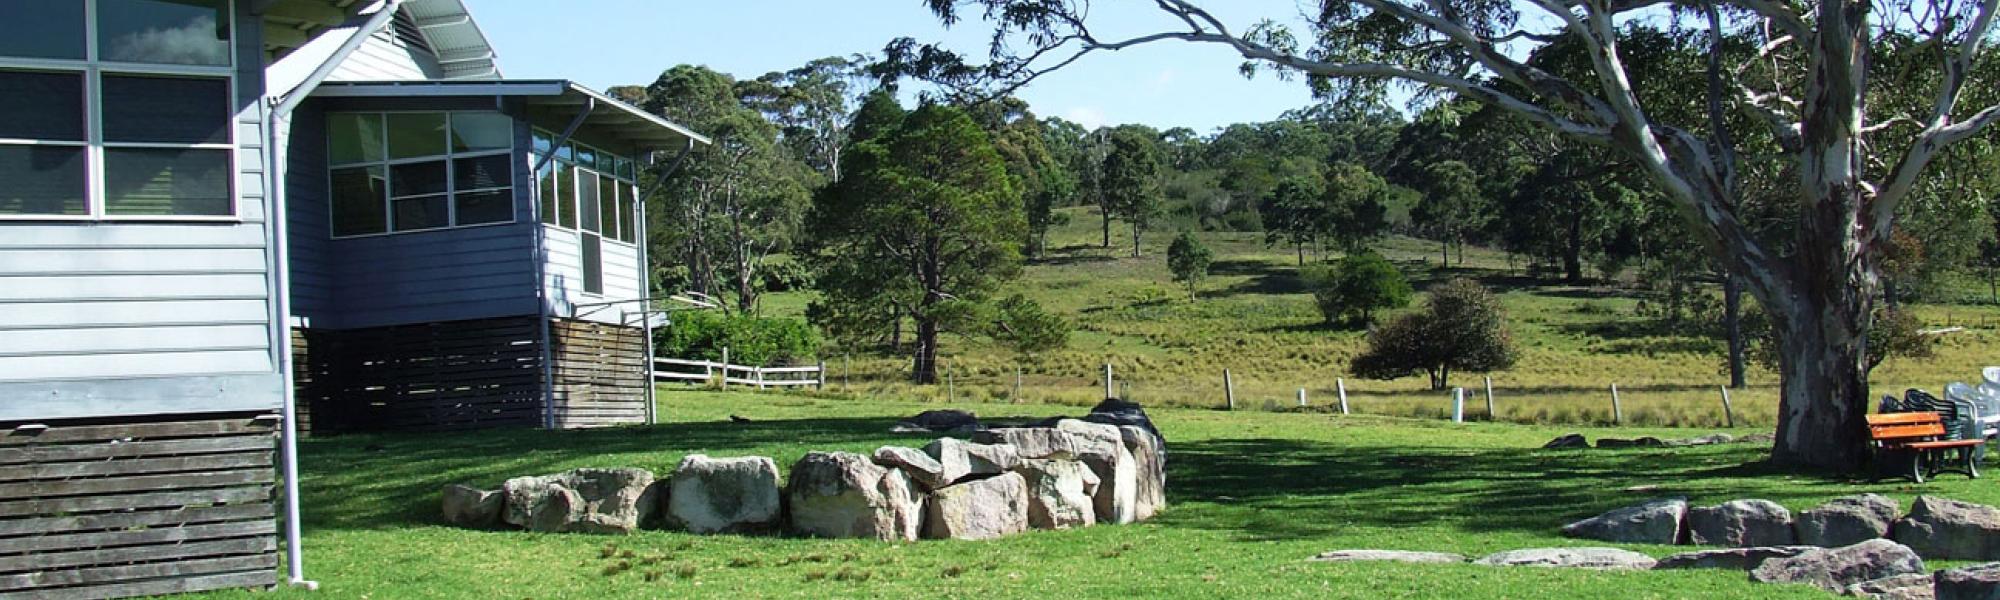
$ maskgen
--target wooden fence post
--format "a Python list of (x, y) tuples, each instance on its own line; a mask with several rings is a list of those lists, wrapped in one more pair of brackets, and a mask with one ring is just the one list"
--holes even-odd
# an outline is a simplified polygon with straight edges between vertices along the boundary
[(1229, 369), (1225, 369), (1224, 374), (1225, 396), (1228, 410), (1233, 411), (1236, 407), (1232, 373)]
[(1306, 388), (1300, 386), (1297, 393), (1298, 407), (1307, 407), (1307, 399)]
[(1014, 381), (1013, 392), (1010, 401), (1014, 403), (1021, 403), (1022, 375), (1021, 368), (1017, 365), (1014, 369)]
[(947, 370), (945, 374), (947, 385), (947, 398), (948, 402), (955, 402), (955, 385), (952, 373)]
[(1452, 388), (1452, 422), (1466, 422), (1466, 388)]
[(728, 382), (730, 371), (730, 351), (728, 347), (722, 348), (722, 378), (721, 389), (726, 390), (728, 386)]
[(841, 388), (842, 392), (849, 391), (849, 379), (851, 367), (851, 353), (844, 353), (843, 358), (843, 375)]
[(1730, 394), (1727, 386), (1719, 386), (1721, 393), (1721, 398), (1722, 404), (1725, 414), (1725, 426), (1729, 428), (1734, 428), (1733, 415)]
[(1342, 415), (1349, 415), (1349, 409), (1348, 398), (1344, 383), (1344, 378), (1337, 378), (1337, 389), (1340, 411)]
[(1108, 362), (1103, 365), (1103, 375), (1104, 397), (1109, 398), (1115, 397), (1113, 386), (1113, 374), (1112, 365)]
[(817, 362), (817, 367), (815, 387), (816, 391), (824, 392), (827, 375), (826, 364), (824, 360)]
[(1619, 393), (1616, 384), (1614, 383), (1610, 386), (1612, 405), (1612, 409), (1614, 424), (1623, 425), (1622, 408)]
[(1489, 421), (1498, 421), (1497, 417), (1492, 382), (1491, 377), (1484, 377), (1485, 393), (1486, 411)]

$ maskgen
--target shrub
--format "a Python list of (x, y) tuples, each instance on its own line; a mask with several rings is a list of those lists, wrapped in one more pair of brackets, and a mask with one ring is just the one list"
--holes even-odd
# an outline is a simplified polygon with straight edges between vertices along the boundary
[(1403, 316), (1369, 333), (1367, 350), (1351, 361), (1351, 368), (1358, 376), (1386, 380), (1399, 378), (1421, 372), (1429, 374), (1432, 390), (1446, 389), (1452, 371), (1484, 372), (1512, 367), (1516, 357), (1498, 299), (1477, 283), (1464, 279), (1455, 279), (1433, 289), (1424, 311)]
[(1167, 253), (1167, 261), (1174, 280), (1186, 286), (1190, 301), (1196, 300), (1199, 286), (1202, 280), (1206, 278), (1213, 260), (1213, 252), (1204, 245), (1190, 231), (1184, 231), (1171, 243)]
[(1368, 252), (1347, 256), (1334, 263), (1307, 266), (1303, 272), (1303, 277), (1327, 323), (1338, 324), (1344, 321), (1363, 326), (1372, 324), (1375, 310), (1398, 308), (1408, 305), (1413, 294), (1411, 287), (1400, 271), (1377, 253)]
[(732, 364), (767, 365), (802, 362), (814, 358), (822, 342), (814, 329), (800, 319), (762, 317), (718, 311), (705, 310), (674, 313), (671, 324), (655, 330), (655, 348), (659, 356), (684, 359), (721, 360), (724, 347), (729, 349)]

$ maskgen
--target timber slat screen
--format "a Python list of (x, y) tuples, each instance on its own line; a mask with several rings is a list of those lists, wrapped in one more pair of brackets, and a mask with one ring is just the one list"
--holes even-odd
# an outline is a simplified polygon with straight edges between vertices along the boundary
[(350, 330), (310, 332), (309, 363), (300, 367), (309, 383), (300, 394), (307, 402), (316, 432), (405, 430), (424, 431), (504, 427), (539, 427), (543, 422), (538, 318), (512, 317)]
[(275, 585), (278, 564), (274, 496), (276, 473), (273, 463), (279, 421), (272, 415), (241, 414), (186, 421), (56, 424), (0, 423), (0, 600), (39, 598), (110, 598)]
[(646, 387), (649, 383), (649, 370), (645, 362), (645, 341), (642, 329), (584, 321), (559, 319), (552, 322), (554, 368), (555, 424), (559, 429), (639, 423), (646, 422)]

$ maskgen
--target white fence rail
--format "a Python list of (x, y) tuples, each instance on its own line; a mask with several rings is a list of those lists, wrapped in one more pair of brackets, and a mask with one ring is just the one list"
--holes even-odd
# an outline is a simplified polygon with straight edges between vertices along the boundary
[(653, 380), (697, 384), (704, 384), (720, 377), (721, 386), (738, 385), (756, 386), (760, 390), (775, 387), (804, 387), (824, 388), (824, 365), (789, 367), (764, 367), (730, 364), (726, 362), (656, 358), (653, 373)]

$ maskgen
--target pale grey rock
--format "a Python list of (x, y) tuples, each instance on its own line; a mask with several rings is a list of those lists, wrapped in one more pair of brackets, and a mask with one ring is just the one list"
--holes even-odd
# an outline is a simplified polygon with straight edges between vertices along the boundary
[(1624, 543), (1674, 544), (1679, 540), (1684, 516), (1689, 508), (1685, 499), (1676, 497), (1651, 500), (1637, 505), (1620, 508), (1564, 526), (1561, 531), (1567, 537)]
[(1655, 569), (1720, 569), (1748, 571), (1755, 568), (1768, 559), (1795, 556), (1811, 549), (1811, 546), (1777, 546), (1773, 547), (1756, 547), (1701, 550), (1676, 554), (1660, 559)]
[(1392, 562), (1438, 564), (1464, 563), (1468, 561), (1467, 557), (1455, 553), (1357, 549), (1355, 550), (1340, 550), (1324, 552), (1309, 560), (1323, 562)]
[(1796, 556), (1775, 558), (1765, 561), (1749, 574), (1752, 581), (1771, 583), (1795, 583), (1813, 585), (1837, 594), (1855, 584), (1887, 577), (1925, 572), (1923, 559), (1908, 547), (1886, 539), (1874, 539), (1839, 548), (1814, 548)]
[(460, 484), (451, 484), (442, 489), (442, 513), (446, 522), (456, 526), (475, 528), (487, 528), (495, 526), (500, 520), (504, 502), (504, 495), (499, 490), (484, 490)]
[(1836, 498), (1816, 507), (1802, 511), (1796, 517), (1796, 530), (1801, 544), (1824, 547), (1840, 547), (1887, 536), (1900, 511), (1899, 503), (1892, 498), (1872, 493)]
[(695, 533), (752, 532), (766, 531), (778, 525), (782, 515), (778, 470), (773, 460), (767, 457), (711, 458), (701, 453), (685, 456), (670, 477), (667, 501), (667, 514), (671, 522), (679, 528)]
[(785, 494), (791, 530), (801, 534), (833, 538), (868, 538), (890, 541), (917, 539), (922, 516), (923, 497), (903, 471), (878, 465), (862, 455), (845, 452), (810, 452), (793, 465)]
[(1918, 496), (1907, 516), (1895, 522), (1892, 529), (1895, 540), (1910, 547), (1920, 555), (1930, 559), (1982, 560), (2000, 560), (2000, 508), (1932, 496)]
[(1516, 566), (1635, 570), (1651, 569), (1657, 561), (1649, 556), (1628, 550), (1602, 547), (1565, 547), (1526, 549), (1500, 552), (1474, 560), (1474, 564), (1490, 566)]
[(1025, 531), (1028, 526), (1028, 496), (1026, 483), (1020, 474), (1011, 472), (997, 476), (956, 484), (933, 492), (926, 508), (923, 527), (925, 537), (940, 539), (981, 540), (992, 539)]
[(2000, 600), (2000, 563), (1987, 563), (1954, 569), (1943, 570), (1934, 574), (1934, 592), (1936, 600)]
[(908, 447), (884, 446), (876, 450), (873, 455), (873, 460), (878, 464), (901, 470), (926, 491), (944, 487), (952, 482), (945, 477), (943, 464), (922, 451)]
[(1123, 444), (1134, 460), (1134, 473), (1136, 486), (1134, 490), (1133, 520), (1140, 521), (1149, 519), (1166, 507), (1166, 475), (1165, 464), (1167, 451), (1162, 440), (1145, 428), (1129, 425), (1120, 426)]
[(1092, 496), (1097, 490), (1101, 482), (1095, 473), (1079, 461), (1062, 459), (1027, 459), (1014, 471), (1022, 476), (1027, 487), (1029, 526), (1038, 529), (1062, 529), (1094, 525), (1096, 521)]
[(659, 510), (658, 488), (652, 471), (635, 468), (583, 468), (550, 475), (512, 478), (503, 483), (506, 522), (539, 532), (630, 533), (652, 520)]
[(1933, 600), (1935, 596), (1933, 578), (1931, 574), (1905, 574), (1867, 581), (1848, 586), (1844, 593), (1849, 596), (1874, 600)]
[(1693, 544), (1739, 547), (1782, 546), (1797, 544), (1791, 512), (1782, 506), (1768, 500), (1750, 499), (1729, 501), (1715, 506), (1691, 508), (1687, 513), (1686, 524), (1689, 539)]

